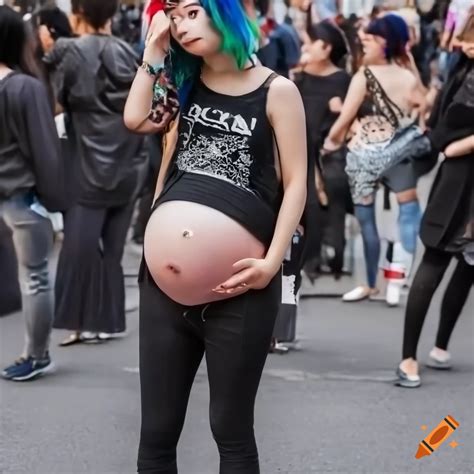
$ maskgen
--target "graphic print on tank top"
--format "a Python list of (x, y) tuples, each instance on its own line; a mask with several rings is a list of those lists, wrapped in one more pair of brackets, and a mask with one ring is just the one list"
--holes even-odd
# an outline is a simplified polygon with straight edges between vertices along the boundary
[[(211, 106), (202, 107), (193, 101), (188, 110), (181, 117), (184, 126), (182, 131), (184, 139), (177, 154), (176, 165), (182, 171), (205, 175), (226, 181), (250, 192), (250, 169), (253, 163), (250, 140), (257, 124), (257, 117), (244, 118), (241, 114), (234, 115)], [(199, 133), (194, 130), (198, 123), (208, 133)]]

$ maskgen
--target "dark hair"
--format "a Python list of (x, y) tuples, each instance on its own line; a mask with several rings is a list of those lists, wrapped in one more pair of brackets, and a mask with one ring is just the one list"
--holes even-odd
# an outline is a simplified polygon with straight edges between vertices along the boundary
[(398, 59), (406, 60), (407, 58), (406, 46), (410, 38), (408, 27), (404, 19), (398, 15), (392, 14), (387, 14), (370, 22), (366, 30), (366, 33), (384, 38), (386, 41), (385, 53), (387, 60)]
[(81, 14), (93, 28), (97, 30), (101, 28), (114, 16), (118, 9), (119, 0), (72, 0), (71, 5), (73, 14)]
[(34, 22), (36, 26), (45, 25), (49, 31), (53, 39), (56, 40), (62, 37), (72, 37), (72, 30), (67, 15), (57, 7), (44, 7), (37, 12), (34, 16)]
[(348, 53), (347, 41), (344, 32), (337, 26), (327, 20), (321, 22), (316, 24), (312, 23), (312, 15), (310, 11), (307, 12), (307, 32), (309, 37), (313, 42), (319, 39), (331, 46), (331, 52), (329, 58), (332, 63), (337, 66), (341, 66), (341, 62)]
[(0, 63), (6, 64), (10, 68), (38, 78), (42, 76), (34, 56), (34, 45), (26, 26), (22, 19), (22, 16), (9, 7), (5, 6), (0, 6)]

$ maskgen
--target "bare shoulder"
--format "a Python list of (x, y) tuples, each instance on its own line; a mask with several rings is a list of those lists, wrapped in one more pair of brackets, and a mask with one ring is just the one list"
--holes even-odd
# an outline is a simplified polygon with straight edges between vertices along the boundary
[(352, 77), (351, 82), (363, 84), (367, 83), (366, 82), (365, 66), (360, 68), (359, 68)]
[(277, 76), (271, 83), (269, 87), (268, 99), (270, 103), (278, 101), (280, 103), (284, 104), (286, 107), (290, 105), (290, 103), (284, 101), (289, 100), (301, 100), (301, 96), (299, 91), (296, 85), (290, 80), (282, 76)]

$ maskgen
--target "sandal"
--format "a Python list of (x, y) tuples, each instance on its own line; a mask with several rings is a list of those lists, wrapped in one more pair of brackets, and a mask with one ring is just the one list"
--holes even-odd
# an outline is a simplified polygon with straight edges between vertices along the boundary
[(65, 347), (83, 342), (83, 340), (80, 333), (74, 332), (67, 337), (61, 342), (58, 345), (61, 347)]
[(81, 343), (92, 344), (96, 344), (102, 340), (99, 335), (95, 333), (84, 332), (78, 333), (76, 332), (71, 334), (58, 345), (61, 347), (65, 347)]

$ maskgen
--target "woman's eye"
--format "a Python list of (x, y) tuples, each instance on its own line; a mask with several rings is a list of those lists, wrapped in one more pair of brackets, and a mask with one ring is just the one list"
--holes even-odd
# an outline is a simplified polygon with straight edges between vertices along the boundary
[(192, 10), (188, 13), (188, 17), (191, 19), (195, 19), (197, 17), (198, 11), (199, 10)]

